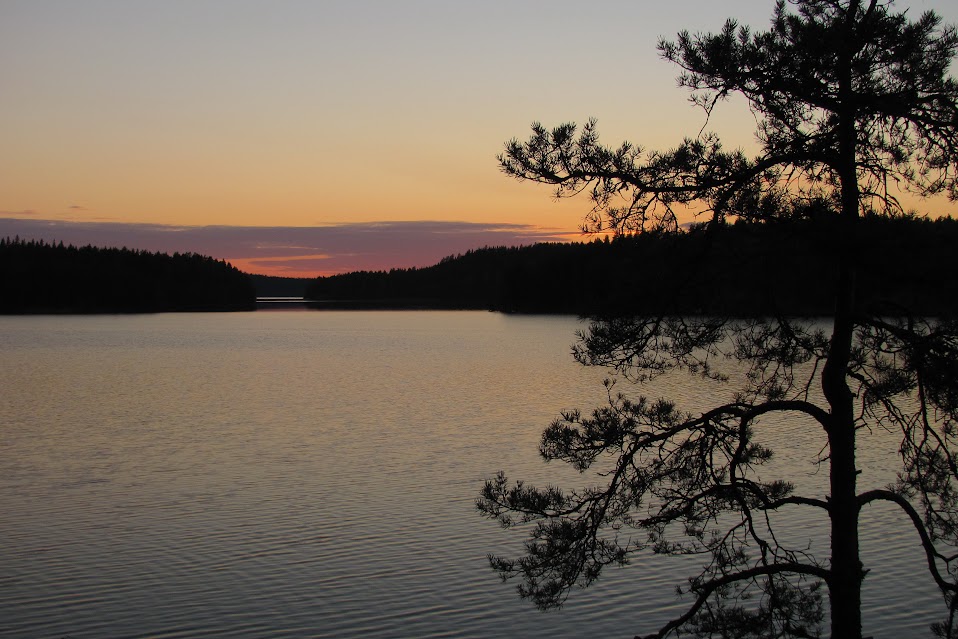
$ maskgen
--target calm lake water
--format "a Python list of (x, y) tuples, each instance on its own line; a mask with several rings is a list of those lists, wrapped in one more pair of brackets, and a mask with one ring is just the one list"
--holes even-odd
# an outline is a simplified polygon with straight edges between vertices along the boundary
[[(573, 593), (565, 609), (538, 613), (487, 567), (486, 553), (515, 554), (524, 537), (479, 517), (473, 504), (484, 479), (501, 469), (533, 483), (590, 484), (564, 466), (543, 463), (535, 452), (541, 431), (564, 408), (590, 409), (604, 401), (603, 370), (580, 367), (568, 355), (578, 321), (565, 317), (521, 317), (469, 312), (261, 312), (232, 314), (0, 317), (0, 637), (75, 639), (225, 637), (626, 637), (654, 631), (682, 606), (673, 588), (684, 583), (688, 562), (645, 557), (627, 568), (608, 570), (594, 587)], [(944, 609), (924, 568), (917, 538), (890, 510), (873, 509), (865, 513), (866, 633), (879, 637), (923, 637)], [(765, 425), (783, 472), (818, 497), (824, 475), (814, 462), (821, 434), (812, 426), (772, 422)], [(718, 390), (686, 377), (664, 380), (648, 394), (668, 394), (690, 409), (706, 405)], [(863, 488), (892, 479), (894, 460), (877, 445), (863, 453)], [(814, 522), (789, 514), (788, 533), (815, 544), (827, 538)]]

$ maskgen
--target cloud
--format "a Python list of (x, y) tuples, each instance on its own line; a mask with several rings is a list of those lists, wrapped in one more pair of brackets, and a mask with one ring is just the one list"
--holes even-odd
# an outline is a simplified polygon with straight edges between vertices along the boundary
[(238, 268), (246, 272), (253, 273), (298, 277), (305, 273), (309, 276), (334, 272), (341, 272), (334, 268), (337, 263), (337, 256), (326, 254), (317, 255), (287, 255), (252, 258), (234, 258), (230, 261)]
[(228, 260), (238, 267), (249, 272), (308, 277), (357, 270), (380, 270), (432, 265), (447, 256), (486, 246), (513, 246), (555, 241), (567, 241), (576, 237), (553, 229), (544, 229), (524, 224), (427, 221), (379, 222), (306, 227), (179, 226), (150, 224), (107, 222), (82, 222), (27, 219), (18, 216), (4, 217), (0, 214), (0, 237), (5, 236), (81, 245), (124, 247), (159, 252), (194, 252)]

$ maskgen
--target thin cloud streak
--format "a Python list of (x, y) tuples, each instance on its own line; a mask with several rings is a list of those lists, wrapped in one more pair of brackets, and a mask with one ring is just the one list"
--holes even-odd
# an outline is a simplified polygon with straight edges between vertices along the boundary
[(199, 253), (230, 261), (236, 267), (248, 272), (301, 277), (311, 277), (360, 270), (376, 270), (428, 266), (447, 256), (486, 246), (514, 246), (545, 242), (561, 242), (579, 238), (555, 229), (542, 229), (531, 225), (432, 221), (386, 222), (359, 223), (309, 227), (183, 226), (109, 222), (80, 222), (0, 217), (0, 237), (16, 237), (83, 246), (120, 247), (166, 253), (189, 252)]

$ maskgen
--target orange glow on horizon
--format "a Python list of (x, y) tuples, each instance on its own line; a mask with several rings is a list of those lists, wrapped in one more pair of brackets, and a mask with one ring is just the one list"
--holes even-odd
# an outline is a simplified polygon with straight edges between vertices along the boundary
[[(342, 266), (342, 257), (322, 253), (312, 254), (253, 257), (221, 257), (236, 268), (246, 273), (280, 277), (309, 278), (323, 277), (356, 271), (387, 271), (394, 268), (422, 268), (435, 265), (444, 258), (462, 254), (465, 250), (451, 250), (438, 256), (400, 258), (397, 263), (386, 257), (374, 254), (356, 255), (349, 261), (348, 266)], [(594, 239), (601, 239), (604, 235), (590, 236), (578, 232), (550, 234), (549, 242), (588, 242)], [(511, 241), (510, 246), (533, 245), (535, 241), (516, 243)], [(483, 246), (472, 246), (466, 250), (483, 248)], [(301, 263), (318, 263), (314, 266), (306, 266)], [(324, 262), (329, 262), (328, 268), (321, 267)]]
[[(518, 224), (557, 229), (572, 240), (592, 204), (583, 196), (555, 202), (551, 187), (518, 182), (500, 173), (496, 158), (510, 139), (526, 140), (533, 120), (549, 127), (596, 118), (602, 143), (614, 148), (626, 139), (648, 150), (668, 150), (704, 126), (720, 135), (727, 149), (754, 149), (756, 121), (741, 95), (723, 102), (708, 118), (674, 82), (681, 69), (660, 59), (655, 43), (680, 31), (719, 31), (728, 16), (757, 29), (766, 29), (775, 3), (735, 0), (725, 3), (685, 0), (664, 5), (651, 14), (643, 3), (598, 0), (594, 11), (581, 12), (573, 3), (546, 12), (531, 3), (399, 3), (376, 0), (362, 3), (254, 2), (237, 9), (229, 0), (210, 0), (200, 3), (107, 3), (103, 4), (14, 2), (0, 7), (0, 69), (5, 99), (0, 128), (0, 217), (191, 226), (299, 227), (420, 220)], [(900, 8), (935, 9), (949, 25), (958, 22), (958, 6), (951, 0), (902, 1)], [(958, 205), (939, 199), (914, 205), (933, 215), (958, 215)], [(535, 64), (545, 50), (555, 57), (549, 65)], [(556, 48), (555, 34), (577, 33)]]

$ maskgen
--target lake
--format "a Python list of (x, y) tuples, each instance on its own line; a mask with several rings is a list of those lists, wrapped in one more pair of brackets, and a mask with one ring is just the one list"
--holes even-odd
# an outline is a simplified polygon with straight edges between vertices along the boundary
[[(224, 637), (629, 637), (654, 631), (683, 605), (673, 592), (689, 573), (687, 559), (642, 558), (626, 569), (608, 569), (594, 587), (574, 592), (561, 611), (539, 613), (487, 567), (486, 553), (515, 555), (525, 537), (478, 516), (473, 505), (484, 479), (501, 470), (531, 483), (575, 486), (591, 482), (559, 464), (544, 464), (536, 453), (540, 433), (561, 410), (602, 404), (605, 371), (578, 366), (569, 354), (579, 322), (571, 317), (513, 316), (481, 312), (359, 312), (261, 311), (252, 313), (0, 317), (0, 637), (78, 639)], [(865, 511), (865, 632), (877, 638), (930, 636), (927, 625), (943, 616), (944, 606), (925, 571), (917, 537), (891, 510)], [(816, 429), (775, 422), (765, 426), (787, 474), (812, 492), (825, 478), (814, 461), (822, 436)], [(718, 390), (686, 376), (659, 381), (647, 394), (673, 396), (685, 408), (705, 407)], [(895, 442), (885, 437), (884, 445), (863, 451), (862, 489), (893, 479)], [(821, 544), (823, 531), (797, 515), (789, 530)]]

